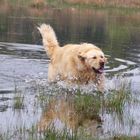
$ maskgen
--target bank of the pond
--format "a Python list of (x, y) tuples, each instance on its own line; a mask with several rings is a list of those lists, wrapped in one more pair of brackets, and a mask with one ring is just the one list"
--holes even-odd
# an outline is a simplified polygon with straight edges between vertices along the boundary
[(16, 0), (18, 1), (14, 0), (13, 1), (7, 0), (8, 1), (3, 0), (1, 1), (0, 2), (0, 3), (16, 5), (21, 6), (27, 6), (37, 8), (43, 8), (47, 6), (63, 7), (72, 7), (89, 8), (118, 8), (127, 9), (125, 8), (130, 9), (128, 8), (133, 9), (139, 9), (140, 7), (140, 1), (138, 0), (24, 0), (20, 1), (22, 0)]
[(132, 8), (139, 8), (140, 6), (140, 1), (138, 0), (63, 0), (66, 2), (72, 4), (80, 4), (93, 5), (99, 7), (117, 7)]

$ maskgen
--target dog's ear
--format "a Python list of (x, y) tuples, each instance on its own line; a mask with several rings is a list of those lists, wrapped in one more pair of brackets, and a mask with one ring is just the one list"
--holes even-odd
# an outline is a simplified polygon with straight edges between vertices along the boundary
[(81, 61), (85, 61), (85, 57), (84, 57), (80, 55), (78, 55), (78, 57)]
[(85, 61), (86, 57), (80, 52), (79, 51), (78, 57), (81, 61)]

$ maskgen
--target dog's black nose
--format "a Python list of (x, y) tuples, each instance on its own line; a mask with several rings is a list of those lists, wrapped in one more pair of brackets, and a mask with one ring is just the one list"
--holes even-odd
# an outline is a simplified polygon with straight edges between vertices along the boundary
[(101, 68), (102, 67), (104, 66), (104, 62), (102, 60), (100, 63)]

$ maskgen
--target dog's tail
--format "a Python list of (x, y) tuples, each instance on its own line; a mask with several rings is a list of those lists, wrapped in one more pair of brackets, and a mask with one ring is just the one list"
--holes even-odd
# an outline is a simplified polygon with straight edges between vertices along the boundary
[(50, 57), (51, 57), (54, 51), (54, 48), (55, 50), (58, 46), (59, 48), (59, 42), (58, 44), (57, 38), (53, 29), (50, 25), (44, 24), (43, 24), (39, 27), (37, 27), (40, 32), (42, 37), (43, 45), (46, 51), (49, 56)]

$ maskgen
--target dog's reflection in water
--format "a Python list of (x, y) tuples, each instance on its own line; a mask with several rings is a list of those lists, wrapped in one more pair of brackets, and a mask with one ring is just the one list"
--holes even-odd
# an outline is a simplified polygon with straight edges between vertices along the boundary
[(79, 102), (75, 101), (78, 99), (72, 97), (72, 95), (65, 97), (62, 94), (62, 96), (51, 100), (48, 104), (45, 111), (43, 113), (39, 123), (38, 124), (38, 128), (39, 132), (43, 132), (47, 130), (48, 129), (50, 130), (51, 128), (55, 129), (55, 131), (61, 132), (65, 129), (67, 129), (69, 133), (73, 132), (77, 132), (81, 130), (82, 130), (89, 135), (94, 136), (98, 135), (102, 133), (102, 125), (101, 127), (102, 122), (101, 118), (99, 115), (99, 108), (97, 109), (96, 110), (91, 102), (91, 107), (90, 105), (85, 107), (84, 105), (80, 105)]

